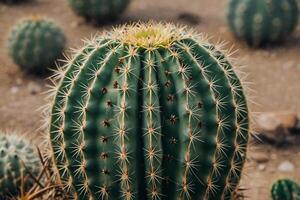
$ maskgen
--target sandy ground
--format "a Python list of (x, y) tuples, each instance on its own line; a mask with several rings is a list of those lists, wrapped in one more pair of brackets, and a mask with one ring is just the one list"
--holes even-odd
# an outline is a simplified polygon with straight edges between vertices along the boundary
[[(213, 37), (213, 41), (223, 40), (228, 42), (228, 47), (234, 45), (239, 51), (236, 56), (243, 64), (247, 65), (246, 72), (250, 73), (248, 80), (253, 84), (252, 88), (255, 92), (255, 103), (250, 106), (253, 112), (288, 111), (300, 113), (300, 25), (294, 35), (287, 39), (286, 44), (260, 49), (253, 49), (248, 47), (242, 42), (235, 40), (226, 26), (225, 12), (226, 8), (226, 1), (214, 0), (192, 0), (188, 1), (184, 0), (137, 0), (132, 2), (131, 6), (123, 16), (116, 24), (130, 21), (145, 20), (151, 19), (169, 21), (190, 26), (198, 31), (204, 32)], [(7, 55), (6, 43), (9, 30), (20, 18), (33, 14), (40, 14), (53, 19), (63, 28), (68, 39), (68, 47), (78, 47), (82, 44), (81, 40), (105, 29), (110, 29), (111, 25), (96, 27), (86, 23), (79, 17), (75, 16), (68, 6), (66, 0), (35, 0), (34, 2), (15, 6), (0, 5), (0, 129), (5, 130), (17, 130), (23, 133), (28, 133), (34, 137), (40, 134), (38, 130), (41, 124), (41, 117), (37, 111), (45, 102), (39, 93), (46, 90), (47, 80), (23, 74)], [(246, 195), (250, 200), (270, 200), (269, 191), (271, 182), (279, 177), (288, 176), (300, 181), (300, 146), (279, 149), (266, 145), (256, 145), (251, 147), (245, 172), (246, 176), (242, 180), (242, 185), (247, 188)], [(279, 172), (277, 168), (284, 160), (292, 163), (295, 169), (288, 173)], [(189, 23), (185, 18), (181, 20), (178, 16), (188, 14), (199, 20), (198, 24)], [(258, 164), (258, 159), (262, 157), (268, 157)]]

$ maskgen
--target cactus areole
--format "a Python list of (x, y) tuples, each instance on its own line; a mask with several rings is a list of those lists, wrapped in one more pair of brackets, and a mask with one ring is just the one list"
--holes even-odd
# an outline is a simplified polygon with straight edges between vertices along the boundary
[(230, 199), (238, 184), (245, 159), (248, 137), (248, 111), (245, 96), (239, 79), (225, 55), (201, 36), (196, 35), (185, 29), (168, 24), (159, 24), (149, 23), (125, 26), (90, 41), (68, 61), (66, 69), (58, 75), (62, 78), (55, 91), (50, 128), (50, 136), (54, 159), (62, 182), (74, 198), (82, 200), (125, 199), (151, 200), (156, 199), (176, 200), (181, 199)]

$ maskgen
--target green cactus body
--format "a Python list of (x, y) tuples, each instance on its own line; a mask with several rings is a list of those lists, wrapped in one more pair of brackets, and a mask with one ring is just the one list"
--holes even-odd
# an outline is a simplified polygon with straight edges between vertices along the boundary
[(16, 64), (20, 66), (22, 70), (31, 72), (39, 74), (47, 72), (49, 67), (53, 67), (55, 63), (55, 60), (61, 56), (65, 45), (65, 38), (63, 33), (61, 29), (51, 21), (37, 17), (30, 17), (32, 18), (25, 19), (18, 23), (13, 29), (10, 36), (9, 41), (9, 51), (10, 55)]
[(69, 0), (69, 3), (72, 9), (79, 15), (84, 17), (88, 20), (93, 20), (99, 23), (103, 23), (115, 20), (127, 7), (130, 1), (131, 0)]
[(55, 91), (50, 128), (50, 138), (55, 162), (62, 181), (75, 199), (85, 200), (94, 199), (137, 199), (141, 200), (160, 199), (170, 200), (185, 199), (231, 199), (233, 191), (237, 188), (246, 156), (248, 136), (248, 111), (246, 101), (240, 80), (224, 54), (202, 37), (191, 34), (188, 30), (167, 24), (158, 24), (148, 23), (123, 27), (89, 42), (68, 62), (66, 70), (60, 74), (62, 78)]
[(38, 176), (41, 170), (41, 166), (38, 154), (34, 146), (24, 139), (19, 136), (15, 135), (3, 135), (1, 132), (0, 137), (0, 199), (6, 199), (6, 197), (10, 197), (12, 195), (17, 195), (21, 187), (21, 183), (22, 177), (25, 181), (24, 186), (25, 191), (31, 187), (33, 183), (32, 179), (28, 178), (24, 179), (29, 173), (35, 176)]
[(271, 197), (272, 195), (273, 200), (300, 200), (300, 186), (296, 183), (293, 181), (289, 179), (280, 179), (273, 184), (271, 192)]
[(296, 27), (298, 21), (298, 17), (299, 13), (298, 6), (296, 0), (230, 0), (228, 11), (228, 20), (230, 28), (237, 37), (246, 40), (248, 44), (255, 46), (259, 46), (268, 43), (281, 41), (287, 37)]

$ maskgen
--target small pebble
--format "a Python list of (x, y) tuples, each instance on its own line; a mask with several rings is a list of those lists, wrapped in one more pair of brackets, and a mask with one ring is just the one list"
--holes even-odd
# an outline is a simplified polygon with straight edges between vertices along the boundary
[(252, 157), (257, 163), (264, 163), (269, 161), (269, 157), (267, 153), (265, 152), (257, 152), (253, 154)]
[(293, 172), (295, 167), (294, 168), (294, 164), (288, 161), (286, 161), (282, 162), (278, 167), (278, 170), (282, 172)]
[(10, 90), (11, 94), (15, 94), (19, 92), (19, 87), (15, 86), (13, 86), (13, 88), (12, 86)]
[(266, 165), (264, 164), (259, 164), (258, 167), (259, 172), (260, 171), (264, 171), (266, 169)]
[(30, 94), (34, 95), (41, 92), (41, 86), (36, 83), (32, 82), (29, 82), (27, 87), (29, 92), (30, 92)]

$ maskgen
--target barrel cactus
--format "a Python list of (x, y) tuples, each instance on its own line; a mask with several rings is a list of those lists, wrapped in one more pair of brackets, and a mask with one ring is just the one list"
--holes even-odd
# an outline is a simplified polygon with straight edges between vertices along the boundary
[(39, 158), (38, 153), (33, 145), (29, 142), (23, 138), (17, 135), (13, 134), (9, 135), (0, 133), (0, 199), (5, 199), (12, 195), (17, 195), (22, 187), (21, 182), (22, 178), (25, 181), (23, 189), (27, 190), (32, 186), (33, 182), (28, 176), (30, 175), (38, 176), (41, 170), (41, 166)]
[(131, 0), (108, 0), (110, 1), (104, 0), (69, 0), (69, 3), (72, 9), (79, 15), (84, 17), (88, 20), (93, 20), (98, 23), (104, 23), (115, 20), (126, 8)]
[(247, 104), (241, 83), (233, 67), (221, 50), (207, 41), (203, 36), (194, 34), (189, 30), (169, 24), (139, 23), (118, 28), (111, 32), (97, 37), (86, 43), (84, 47), (76, 52), (67, 64), (66, 69), (57, 74), (61, 79), (54, 89), (54, 99), (51, 106), (50, 139), (52, 154), (62, 182), (74, 197), (81, 200), (96, 199), (138, 199), (142, 200), (159, 199), (173, 200), (182, 199), (231, 199), (238, 185), (246, 155), (249, 125)]
[(299, 11), (296, 0), (245, 0), (230, 0), (228, 12), (228, 19), (230, 27), (234, 34), (239, 38), (241, 38), (247, 41), (247, 43), (253, 46), (259, 46), (267, 43), (278, 42), (284, 40), (296, 27), (298, 19)]
[(27, 18), (18, 23), (13, 29), (10, 36), (9, 41), (9, 51), (10, 55), (16, 64), (20, 66), (22, 70), (32, 72), (38, 74), (47, 72), (49, 67), (53, 67), (56, 59), (60, 57), (64, 48), (65, 42), (65, 37), (61, 29), (53, 22), (49, 20), (39, 17), (35, 16), (33, 17)]
[(289, 179), (279, 179), (281, 180), (277, 180), (273, 185), (271, 191), (271, 195), (273, 199), (274, 200), (300, 200), (300, 186), (296, 183), (293, 181)]

